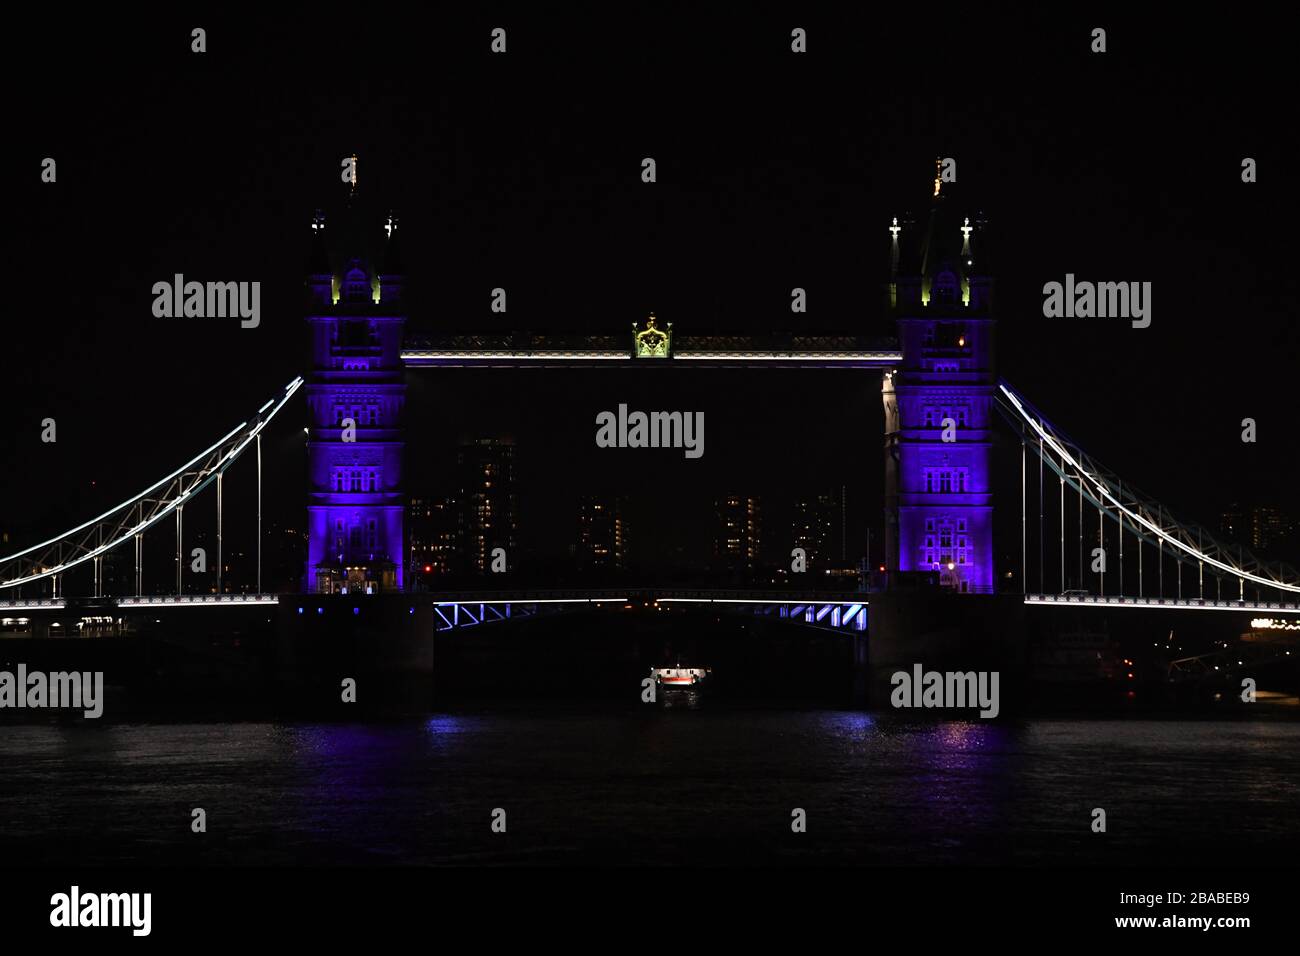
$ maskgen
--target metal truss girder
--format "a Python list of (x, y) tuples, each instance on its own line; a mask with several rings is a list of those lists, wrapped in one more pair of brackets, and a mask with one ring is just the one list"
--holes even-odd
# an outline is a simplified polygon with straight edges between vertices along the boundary
[(0, 589), (16, 587), (59, 574), (103, 555), (141, 533), (184, 504), (225, 471), (254, 440), (303, 383), (297, 378), (285, 388), (281, 396), (265, 403), (251, 421), (245, 421), (174, 472), (137, 495), (84, 524), (42, 543), (0, 559)]
[[(1042, 460), (1049, 468), (1113, 522), (1129, 519), (1124, 529), (1155, 546), (1167, 542), (1175, 551), (1170, 555), (1180, 563), (1203, 563), (1211, 569), (1265, 587), (1300, 593), (1300, 574), (1290, 565), (1266, 564), (1243, 548), (1229, 549), (1199, 526), (1177, 521), (1164, 506), (1132, 488), (1086, 453), (1080, 446), (1048, 421), (1045, 416), (1004, 381), (999, 381), (999, 395), (995, 393), (998, 408), (1011, 425), (1020, 429), (1023, 437), (1026, 427), (1042, 444)], [(1039, 454), (1038, 442), (1029, 439), (1025, 444)]]
[[(809, 626), (816, 626), (820, 629), (839, 632), (846, 630), (866, 630), (866, 602), (846, 604), (842, 602), (820, 603), (806, 603), (772, 602), (755, 604), (752, 613), (757, 616), (777, 616), (783, 619), (795, 620)], [(829, 616), (829, 623), (824, 622)]]
[(523, 619), (535, 616), (539, 613), (539, 604), (492, 601), (454, 601), (435, 604), (433, 609), (440, 622), (435, 628), (436, 632), (441, 632), (518, 619)]

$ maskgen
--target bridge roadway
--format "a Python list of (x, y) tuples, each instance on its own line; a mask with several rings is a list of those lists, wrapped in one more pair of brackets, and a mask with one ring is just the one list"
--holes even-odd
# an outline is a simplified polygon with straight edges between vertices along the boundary
[[(577, 610), (582, 605), (650, 608), (675, 606), (709, 605), (735, 612), (752, 609), (754, 613), (793, 619), (802, 623), (834, 629), (866, 630), (867, 595), (855, 592), (805, 592), (654, 588), (621, 588), (615, 589), (424, 592), (382, 596), (432, 607), (437, 621), (436, 630), (448, 630), (562, 610)], [(37, 619), (58, 623), (69, 634), (165, 611), (198, 609), (229, 610), (296, 605), (297, 614), (322, 613), (352, 604), (356, 614), (364, 602), (375, 599), (372, 595), (271, 594), (203, 595), (39, 599), (0, 602), (0, 628), (24, 627)]]
[[(663, 609), (706, 605), (718, 610), (768, 616), (835, 631), (867, 631), (868, 592), (790, 592), (774, 590), (639, 588), (428, 592), (384, 595), (385, 601), (409, 601), (412, 614), (416, 605), (432, 608), (436, 631), (446, 631), (564, 611), (608, 607)], [(201, 595), (39, 599), (0, 602), (0, 635), (39, 630), (47, 634), (82, 635), (116, 633), (131, 622), (164, 611), (201, 609), (230, 610), (286, 606), (299, 614), (358, 613), (372, 595), (270, 594)], [(1253, 614), (1300, 615), (1300, 603), (1078, 595), (1027, 594), (1023, 599), (1026, 607), (1089, 610), (1137, 609), (1189, 611), (1233, 611)]]
[(1265, 612), (1280, 614), (1300, 614), (1300, 604), (1292, 602), (1229, 600), (1217, 600), (1194, 598), (1143, 598), (1128, 596), (1107, 596), (1072, 594), (1059, 595), (1047, 594), (1026, 594), (1024, 604), (1033, 607), (1076, 607), (1080, 609), (1113, 609), (1118, 608), (1211, 611)]
[[(692, 589), (649, 587), (595, 589), (472, 590), (452, 592), (407, 592), (406, 597), (423, 602), (430, 601), (437, 605), (463, 603), (554, 603), (565, 604), (634, 602), (740, 604), (798, 603), (866, 605), (864, 591), (796, 591), (729, 589)], [(341, 595), (291, 594), (158, 595), (134, 597), (66, 598), (0, 601), (0, 612), (49, 611), (71, 608), (118, 608), (126, 610), (160, 607), (232, 607), (286, 603), (296, 599), (311, 601)], [(1269, 611), (1300, 614), (1300, 603), (1121, 596), (1025, 594), (1024, 603), (1031, 606), (1062, 606), (1158, 608), (1185, 610)]]
[[(459, 605), (597, 605), (619, 603), (641, 605), (667, 604), (766, 605), (814, 605), (820, 607), (867, 608), (869, 593), (853, 591), (797, 591), (730, 589), (693, 589), (650, 587), (599, 589), (470, 590), (450, 592), (410, 592), (403, 596), (415, 602), (444, 607)], [(79, 611), (87, 614), (142, 611), (163, 608), (231, 608), (338, 599), (349, 595), (295, 594), (206, 594), (95, 598), (91, 597), (0, 601), (0, 617), (7, 618), (20, 614)], [(1076, 607), (1082, 609), (1116, 608), (1256, 612), (1300, 615), (1300, 603), (1282, 602), (1064, 594), (1025, 594), (1024, 604), (1034, 607)], [(373, 595), (350, 595), (354, 599)]]

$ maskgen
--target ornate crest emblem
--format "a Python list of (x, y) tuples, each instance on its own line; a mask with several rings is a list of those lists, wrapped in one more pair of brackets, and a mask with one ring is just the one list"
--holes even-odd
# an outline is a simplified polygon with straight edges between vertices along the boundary
[(667, 323), (666, 330), (662, 330), (657, 327), (655, 316), (652, 312), (646, 321), (646, 326), (643, 330), (638, 328), (637, 323), (633, 322), (634, 356), (638, 358), (669, 358), (671, 350), (671, 340), (672, 322)]

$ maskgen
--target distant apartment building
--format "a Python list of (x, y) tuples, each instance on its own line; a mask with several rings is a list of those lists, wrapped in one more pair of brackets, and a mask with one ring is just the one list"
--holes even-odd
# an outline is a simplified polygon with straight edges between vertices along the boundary
[(717, 566), (730, 570), (753, 570), (761, 563), (762, 549), (762, 513), (761, 502), (758, 497), (735, 494), (718, 496), (715, 501), (713, 558)]
[(490, 572), (494, 548), (505, 549), (507, 566), (513, 566), (518, 557), (518, 504), (516, 484), (516, 446), (511, 439), (483, 438), (461, 445), (457, 454), (460, 546), (464, 570), (474, 574), (484, 574)]
[(411, 498), (408, 507), (409, 548), (409, 569), (416, 575), (443, 576), (454, 573), (460, 567), (460, 517), (457, 499), (454, 495), (433, 495), (435, 496)]
[(822, 570), (844, 564), (847, 559), (845, 548), (845, 525), (846, 523), (843, 489), (831, 489), (794, 498), (791, 516), (791, 548), (803, 548), (809, 569)]
[(1219, 529), (1229, 541), (1244, 544), (1250, 540), (1250, 532), (1249, 509), (1245, 508), (1238, 504), (1234, 503), (1221, 512), (1219, 518)]
[(1261, 551), (1289, 544), (1296, 527), (1290, 516), (1278, 509), (1267, 505), (1244, 506), (1233, 503), (1220, 514), (1220, 530), (1230, 542), (1239, 543)]
[(622, 570), (627, 566), (628, 544), (628, 525), (625, 499), (621, 496), (584, 495), (578, 502), (578, 528), (575, 554), (579, 567), (585, 570)]
[(1253, 547), (1262, 550), (1274, 548), (1289, 541), (1293, 531), (1293, 525), (1288, 515), (1275, 508), (1264, 506), (1252, 508), (1251, 517), (1251, 543)]

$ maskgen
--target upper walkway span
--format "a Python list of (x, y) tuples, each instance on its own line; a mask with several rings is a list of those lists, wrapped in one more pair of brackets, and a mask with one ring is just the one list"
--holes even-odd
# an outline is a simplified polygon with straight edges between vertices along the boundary
[(626, 336), (602, 335), (540, 335), (525, 333), (498, 334), (459, 334), (413, 337), (401, 349), (402, 362), (409, 367), (555, 367), (559, 368), (598, 367), (676, 368), (689, 367), (792, 368), (846, 368), (889, 369), (903, 357), (896, 340), (844, 335), (759, 336), (741, 335), (678, 336), (668, 357), (644, 359), (635, 357)]

